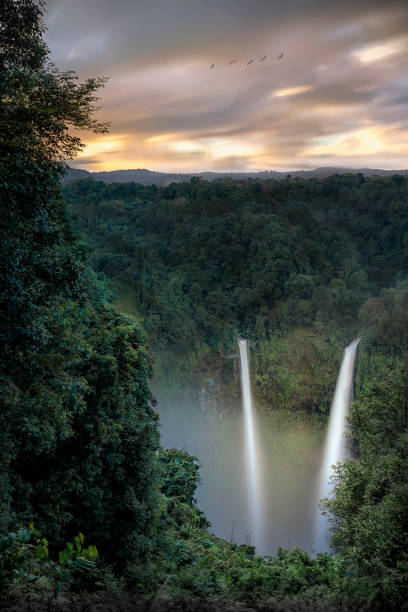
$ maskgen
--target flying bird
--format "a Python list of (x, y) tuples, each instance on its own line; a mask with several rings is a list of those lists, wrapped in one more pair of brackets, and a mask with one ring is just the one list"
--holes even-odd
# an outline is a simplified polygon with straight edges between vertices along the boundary
[[(237, 58), (234, 58), (227, 63), (230, 65), (234, 64), (237, 62)], [(263, 62), (267, 59), (267, 57), (269, 56), (265, 55), (258, 61)], [(245, 64), (248, 66), (252, 64), (256, 60), (252, 59)], [(280, 60), (284, 55), (283, 51), (278, 57), (277, 59)], [(214, 69), (215, 65), (215, 63), (214, 63), (209, 66), (209, 69)]]

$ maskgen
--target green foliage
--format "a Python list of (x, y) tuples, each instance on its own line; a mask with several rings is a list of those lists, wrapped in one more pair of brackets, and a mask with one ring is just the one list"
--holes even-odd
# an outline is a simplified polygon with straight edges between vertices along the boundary
[(152, 370), (139, 327), (134, 319), (119, 314), (104, 304), (104, 297), (84, 261), (84, 250), (69, 225), (59, 183), (64, 167), (63, 159), (73, 156), (82, 146), (78, 137), (70, 135), (70, 127), (103, 131), (106, 127), (93, 118), (96, 91), (103, 81), (91, 78), (80, 85), (74, 73), (61, 73), (48, 61), (48, 51), (43, 40), (42, 2), (34, 0), (6, 0), (0, 4), (0, 278), (2, 298), (0, 324), (0, 491), (0, 533), (5, 535), (32, 520), (46, 533), (53, 550), (62, 548), (80, 529), (103, 551), (103, 560), (118, 569), (130, 563), (142, 569), (154, 542), (152, 533), (158, 493), (158, 473), (155, 454), (158, 447), (157, 418), (148, 384)]
[[(105, 81), (93, 78), (78, 84), (74, 73), (60, 73), (48, 60), (40, 0), (3, 0), (0, 6), (0, 280), (1, 286), (0, 353), (0, 587), (6, 592), (85, 590), (118, 586), (106, 564), (122, 577), (130, 593), (156, 593), (161, 584), (171, 603), (228, 601), (318, 607), (340, 604), (350, 609), (403, 609), (408, 598), (407, 365), (401, 354), (407, 350), (407, 207), (408, 181), (401, 176), (389, 179), (336, 176), (320, 181), (192, 181), (162, 188), (77, 181), (66, 187), (76, 228), (87, 233), (87, 243), (79, 242), (70, 226), (59, 188), (65, 161), (83, 146), (70, 127), (104, 132), (107, 127), (94, 119), (96, 89)], [(358, 312), (366, 350), (359, 369), (358, 398), (349, 415), (361, 456), (338, 468), (335, 499), (326, 502), (335, 526), (333, 541), (339, 556), (319, 555), (314, 559), (300, 550), (280, 551), (272, 558), (256, 557), (254, 547), (231, 544), (212, 535), (194, 497), (199, 480), (197, 459), (178, 449), (159, 450), (157, 419), (149, 386), (152, 369), (140, 327), (132, 312), (141, 320), (154, 350), (175, 371), (181, 364), (192, 373), (204, 361), (222, 362), (231, 351), (239, 333), (251, 338), (257, 349), (256, 378), (259, 394), (266, 406), (272, 395), (288, 410), (293, 402), (312, 413), (326, 402), (337, 370), (336, 354), (345, 337), (355, 333)], [(96, 273), (119, 291), (130, 315), (120, 314), (105, 303), (105, 294), (84, 261), (88, 250)], [(85, 547), (83, 532), (96, 544)]]
[(31, 523), (30, 528), (20, 528), (17, 532), (12, 532), (0, 539), (0, 588), (3, 592), (7, 590), (29, 588), (33, 590), (51, 590), (53, 586), (53, 563), (48, 558), (48, 541), (44, 538), (40, 538), (40, 534)]
[(408, 595), (408, 555), (407, 551), (408, 531), (408, 489), (407, 482), (408, 460), (408, 369), (406, 360), (388, 360), (388, 365), (365, 378), (357, 401), (353, 404), (350, 415), (354, 438), (358, 443), (360, 457), (338, 468), (336, 477), (335, 498), (327, 502), (326, 506), (333, 515), (334, 531), (332, 543), (337, 550), (343, 565), (344, 583), (341, 590), (343, 600), (349, 605), (358, 606), (366, 604), (368, 609), (381, 610), (391, 605), (395, 609), (403, 609)]
[(85, 539), (83, 534), (81, 532), (74, 538), (74, 542), (68, 542), (65, 550), (59, 552), (59, 563), (62, 565), (66, 564), (69, 566), (75, 566), (76, 562), (80, 568), (85, 568), (90, 566), (93, 564), (93, 560), (98, 557), (98, 552), (96, 546), (92, 545), (87, 548), (84, 547), (84, 543)]
[(161, 490), (168, 498), (177, 497), (183, 503), (193, 506), (195, 502), (194, 496), (200, 481), (199, 476), (199, 466), (198, 459), (184, 451), (173, 449), (162, 449), (159, 456), (159, 464), (161, 469), (162, 485)]
[[(133, 290), (138, 310), (144, 317), (147, 331), (156, 342), (172, 342), (174, 353), (185, 349), (186, 325), (193, 325), (194, 341), (210, 343), (219, 351), (228, 339), (220, 324), (234, 325), (229, 331), (254, 332), (253, 326), (258, 316), (258, 339), (289, 326), (328, 320), (334, 316), (350, 320), (371, 292), (393, 281), (401, 272), (401, 260), (405, 247), (407, 181), (374, 178), (361, 182), (353, 175), (335, 176), (324, 180), (258, 181), (192, 181), (163, 188), (147, 187), (133, 183), (108, 185), (90, 180), (74, 181), (64, 188), (69, 197), (76, 227), (85, 231), (94, 250), (91, 257), (93, 265), (99, 272)], [(390, 198), (396, 205), (389, 206)]]
[(313, 607), (331, 602), (338, 575), (337, 564), (329, 554), (319, 555), (314, 559), (298, 549), (287, 551), (280, 549), (275, 557), (265, 558), (255, 556), (255, 550), (251, 546), (229, 543), (211, 534), (205, 529), (198, 511), (175, 497), (168, 501), (162, 510), (170, 545), (167, 549), (166, 558), (160, 560), (163, 570), (162, 579), (161, 598), (170, 605), (186, 603), (198, 605), (212, 603), (217, 607), (223, 602), (237, 602), (261, 605), (271, 601), (280, 602), (290, 601), (301, 609), (306, 601)]
[[(334, 388), (342, 348), (359, 330), (358, 312), (365, 302), (378, 296), (388, 286), (400, 281), (407, 272), (408, 261), (406, 247), (408, 180), (373, 177), (362, 181), (354, 175), (336, 175), (323, 180), (288, 179), (281, 181), (232, 181), (228, 179), (209, 182), (198, 179), (161, 188), (130, 183), (106, 184), (90, 180), (74, 181), (65, 186), (75, 227), (85, 234), (90, 250), (90, 261), (100, 278), (108, 279), (117, 296), (117, 304), (136, 314), (144, 327), (155, 358), (155, 372), (161, 378), (196, 381), (208, 364), (222, 362), (233, 350), (238, 335), (252, 339), (261, 358), (257, 372), (257, 392), (263, 404), (283, 408), (299, 408), (311, 412), (327, 412), (330, 396)], [(275, 362), (276, 346), (285, 344), (287, 338), (297, 357)], [(298, 361), (305, 365), (305, 371), (300, 375)], [(362, 308), (363, 325), (368, 324)]]
[(378, 297), (371, 297), (361, 307), (359, 313), (359, 318), (364, 327), (364, 340), (367, 347), (373, 352), (386, 352), (390, 354), (398, 355), (408, 350), (408, 281), (396, 283), (396, 287), (382, 289)]
[[(83, 146), (79, 138), (70, 134), (70, 128), (89, 129), (95, 132), (105, 132), (107, 127), (93, 117), (96, 107), (95, 91), (106, 81), (102, 78), (90, 79), (78, 84), (75, 72), (61, 72), (48, 60), (49, 51), (42, 37), (45, 28), (42, 22), (43, 3), (37, 0), (3, 0), (0, 9), (0, 70), (2, 76), (0, 90), (0, 144), (2, 164), (1, 169), (25, 160), (28, 164), (25, 175), (32, 174), (33, 164), (61, 172), (61, 162), (73, 157)], [(25, 181), (21, 180), (20, 186), (24, 192)]]
[(341, 340), (333, 336), (326, 338), (314, 330), (297, 327), (283, 335), (259, 342), (252, 353), (258, 402), (266, 410), (272, 406), (282, 409), (291, 410), (295, 407), (312, 415), (328, 413), (333, 392), (333, 373), (337, 371), (342, 351)]
[(147, 383), (151, 367), (139, 337), (139, 331), (133, 320), (104, 307), (83, 309), (71, 305), (60, 312), (60, 318), (53, 318), (47, 354), (40, 353), (36, 362), (36, 381), (27, 375), (28, 388), (18, 388), (14, 380), (15, 395), (6, 397), (7, 403), (3, 412), (7, 426), (3, 434), (3, 462), (8, 461), (6, 488), (10, 501), (3, 519), (21, 521), (32, 515), (38, 524), (45, 524), (52, 542), (60, 544), (77, 528), (87, 533), (103, 549), (109, 562), (122, 564), (143, 554), (155, 505), (157, 474), (154, 455), (158, 444), (157, 417), (152, 408), (152, 399)]
[(96, 568), (96, 561), (98, 557), (98, 552), (95, 546), (84, 547), (85, 538), (82, 533), (75, 537), (73, 542), (67, 542), (65, 550), (60, 552), (56, 561), (49, 556), (48, 540), (42, 537), (39, 531), (31, 523), (28, 529), (23, 527), (14, 532), (10, 533), (0, 539), (0, 588), (4, 591), (14, 594), (20, 594), (28, 591), (49, 592), (57, 593), (68, 588), (77, 589), (85, 586), (90, 587), (89, 579), (84, 581), (82, 576), (91, 573), (93, 582), (99, 577)]

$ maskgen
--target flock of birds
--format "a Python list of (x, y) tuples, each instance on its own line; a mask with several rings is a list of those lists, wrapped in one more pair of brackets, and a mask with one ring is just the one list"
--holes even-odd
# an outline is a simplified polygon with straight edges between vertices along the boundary
[[(260, 62), (264, 62), (267, 58), (269, 56), (265, 55), (258, 61)], [(228, 62), (228, 65), (231, 65), (237, 62), (237, 60), (236, 58)], [(252, 59), (247, 62), (246, 63), (247, 66), (253, 63), (256, 60)], [(284, 54), (285, 53), (281, 53), (277, 58), (279, 60), (281, 60), (283, 58)], [(214, 63), (208, 68), (210, 69), (214, 69), (215, 65), (215, 63)]]

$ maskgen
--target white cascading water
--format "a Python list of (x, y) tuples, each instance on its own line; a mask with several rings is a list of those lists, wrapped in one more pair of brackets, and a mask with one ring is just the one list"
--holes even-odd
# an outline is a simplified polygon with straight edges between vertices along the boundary
[[(330, 483), (331, 467), (338, 462), (344, 462), (348, 457), (346, 441), (347, 421), (347, 415), (352, 396), (352, 390), (354, 366), (357, 348), (361, 339), (356, 339), (345, 348), (331, 408), (319, 483), (319, 498), (330, 497), (332, 492)], [(315, 531), (315, 536), (314, 540), (316, 553), (329, 551), (329, 526), (327, 517), (318, 510)]]
[(249, 342), (243, 338), (238, 341), (239, 348), (241, 381), (244, 414), (245, 434), (245, 462), (247, 473), (247, 484), (249, 517), (250, 539), (251, 544), (257, 547), (261, 546), (262, 512), (262, 504), (260, 490), (260, 462), (258, 453), (259, 449), (257, 438), (255, 416), (252, 399), (250, 383), (249, 362)]

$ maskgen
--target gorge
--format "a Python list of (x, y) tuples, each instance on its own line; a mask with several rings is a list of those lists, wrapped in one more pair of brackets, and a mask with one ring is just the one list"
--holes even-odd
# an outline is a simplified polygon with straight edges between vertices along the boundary
[[(239, 112), (238, 98), (226, 80), (226, 98), (212, 85), (224, 85), (222, 74), (236, 75), (249, 124), (268, 139), (268, 124), (277, 156), (282, 159), (279, 132), (287, 135), (293, 161), (304, 126), (325, 160), (327, 146), (359, 151), (359, 137), (375, 150), (375, 162), (402, 159), (402, 124), (385, 131), (367, 122), (367, 107), (375, 114), (383, 104), (400, 112), (404, 101), (395, 87), (360, 78), (375, 73), (397, 80), (396, 63), (403, 57), (402, 14), (382, 6), (384, 32), (398, 26), (398, 45), (357, 51), (358, 45), (380, 40), (380, 15), (356, 5), (357, 31), (346, 3), (339, 4), (337, 27), (319, 29), (326, 42), (303, 34), (305, 60), (313, 75), (302, 69), (299, 52), (251, 62), (200, 64), (197, 45), (209, 49), (200, 17), (178, 30), (194, 61), (172, 73), (166, 54), (165, 73), (155, 71), (147, 53), (142, 80), (132, 53), (123, 65), (136, 88), (129, 92), (129, 108), (134, 109), (142, 84), (152, 79), (152, 125), (143, 110), (136, 120), (141, 138), (132, 150), (151, 146), (167, 157), (173, 152), (173, 169), (183, 160), (201, 172), (188, 178), (118, 171), (63, 183), (67, 162), (83, 152), (82, 134), (88, 130), (95, 146), (88, 162), (115, 169), (122, 143), (109, 130), (96, 101), (105, 77), (79, 79), (66, 63), (60, 71), (45, 38), (47, 5), (67, 37), (61, 49), (67, 62), (94, 57), (109, 70), (107, 44), (113, 37), (112, 22), (125, 15), (132, 41), (143, 44), (125, 10), (92, 0), (78, 10), (78, 48), (72, 38), (75, 3), (34, 0), (0, 1), (0, 234), (1, 293), (0, 324), (0, 609), (5, 610), (128, 610), (132, 612), (164, 611), (349, 612), (408, 611), (408, 179), (405, 174), (367, 171), (308, 173), (318, 161), (310, 147), (305, 149), (306, 171), (282, 176), (269, 172), (204, 174), (217, 168), (191, 144), (228, 155), (228, 168), (250, 170), (267, 161), (258, 148), (237, 150), (228, 139), (248, 145), (247, 134), (226, 121)], [(166, 42), (170, 17), (181, 23), (192, 2), (180, 14), (164, 2), (153, 8), (151, 34), (146, 20), (139, 21), (162, 67)], [(113, 84), (122, 125), (135, 126), (123, 105), (130, 82), (118, 79)], [(341, 87), (350, 131), (329, 142), (342, 123), (335, 121)], [(306, 4), (307, 19), (299, 19), (299, 6), (293, 14), (295, 40), (307, 24), (318, 24)], [(225, 10), (226, 21), (211, 19), (211, 34), (223, 31), (239, 8)], [(107, 24), (92, 37), (85, 15), (89, 8), (95, 25), (103, 14)], [(320, 63), (327, 44), (338, 59), (329, 71)], [(266, 94), (240, 75), (265, 75)], [(159, 126), (156, 120), (176, 110), (177, 124)], [(315, 107), (317, 123), (301, 110), (305, 99)], [(329, 116), (315, 97), (319, 90), (331, 107)], [(352, 456), (347, 460), (346, 427), (352, 433)], [(205, 108), (214, 93), (220, 114)], [(253, 123), (261, 102), (269, 112)], [(189, 96), (184, 101), (180, 86), (183, 73)], [(160, 94), (160, 73), (171, 96)], [(329, 520), (317, 513), (320, 496)], [(201, 16), (221, 7), (203, 5)], [(142, 3), (128, 2), (126, 8), (139, 11)], [(271, 69), (278, 88), (271, 96)], [(306, 51), (315, 49), (318, 65)], [(132, 177), (145, 183), (121, 182)]]
[(198, 503), (210, 520), (214, 533), (228, 540), (255, 545), (258, 554), (273, 555), (280, 546), (288, 548), (299, 546), (312, 554), (329, 550), (329, 535), (327, 517), (323, 516), (318, 506), (318, 500), (329, 495), (331, 466), (346, 458), (345, 447), (346, 414), (350, 399), (355, 356), (359, 340), (353, 342), (345, 349), (332, 402), (327, 429), (313, 430), (307, 420), (283, 423), (257, 413), (252, 397), (248, 341), (238, 339), (238, 354), (233, 357), (238, 361), (242, 403), (231, 401), (228, 409), (217, 402), (218, 389), (206, 391), (213, 401), (203, 405), (193, 393), (188, 398), (174, 397), (170, 402), (165, 393), (158, 392), (162, 439), (166, 447), (182, 447), (200, 460), (202, 481), (198, 494)]

